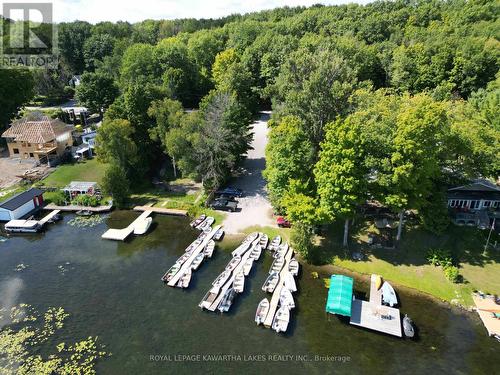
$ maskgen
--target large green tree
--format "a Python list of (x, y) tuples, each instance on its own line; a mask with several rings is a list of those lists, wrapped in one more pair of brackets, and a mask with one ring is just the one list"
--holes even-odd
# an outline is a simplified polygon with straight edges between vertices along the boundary
[(22, 105), (23, 105), (33, 97), (34, 93), (34, 82), (32, 74), (28, 69), (0, 69), (0, 131), (2, 131), (16, 115)]
[(84, 73), (81, 78), (81, 83), (76, 90), (76, 95), (80, 103), (87, 107), (90, 111), (97, 112), (102, 116), (103, 112), (112, 104), (119, 95), (119, 90), (113, 78), (101, 73)]

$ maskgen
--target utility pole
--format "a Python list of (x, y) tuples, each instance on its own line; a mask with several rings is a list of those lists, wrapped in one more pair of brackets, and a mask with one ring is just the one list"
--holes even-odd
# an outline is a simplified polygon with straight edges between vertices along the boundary
[(492, 232), (495, 227), (496, 218), (494, 218), (493, 222), (490, 229), (486, 244), (485, 244), (484, 248), (483, 255), (485, 255), (487, 248), (488, 247)]

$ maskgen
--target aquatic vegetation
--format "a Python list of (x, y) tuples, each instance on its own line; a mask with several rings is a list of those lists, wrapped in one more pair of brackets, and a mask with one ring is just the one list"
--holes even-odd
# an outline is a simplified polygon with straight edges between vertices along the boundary
[(79, 228), (92, 227), (96, 226), (102, 223), (106, 217), (105, 216), (97, 215), (93, 215), (88, 217), (78, 216), (75, 217), (68, 222), (69, 225), (79, 227)]
[(22, 263), (21, 263), (17, 265), (15, 265), (17, 266), (13, 269), (17, 272), (23, 271), (24, 270), (29, 267), (29, 266)]
[[(0, 374), (95, 374), (95, 364), (98, 359), (111, 355), (104, 350), (105, 346), (98, 343), (98, 337), (89, 336), (87, 339), (79, 341), (73, 344), (59, 343), (55, 349), (47, 348), (48, 342), (53, 340), (56, 336), (57, 331), (63, 329), (65, 320), (70, 316), (62, 307), (51, 307), (41, 317), (30, 305), (21, 304), (8, 311), (0, 309), (0, 321), (6, 321), (10, 323), (0, 329)], [(44, 356), (37, 353), (52, 353)]]

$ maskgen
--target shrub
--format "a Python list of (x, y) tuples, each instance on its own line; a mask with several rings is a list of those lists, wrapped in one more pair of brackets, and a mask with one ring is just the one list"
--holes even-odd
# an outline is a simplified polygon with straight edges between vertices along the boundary
[(111, 195), (113, 198), (113, 202), (119, 207), (123, 207), (129, 196), (130, 188), (130, 183), (124, 170), (115, 164), (111, 164), (106, 171), (102, 181), (102, 188), (105, 193)]
[(299, 252), (304, 258), (308, 258), (308, 257), (313, 246), (312, 238), (313, 236), (312, 228), (309, 225), (297, 222), (293, 226), (291, 236), (291, 241), (293, 246), (295, 250)]
[(99, 198), (95, 196), (90, 196), (85, 194), (77, 196), (74, 200), (73, 198), (72, 204), (78, 205), (95, 207), (99, 205), (100, 204), (100, 200)]
[(460, 276), (458, 267), (452, 265), (448, 265), (443, 268), (445, 276), (448, 280), (454, 283), (458, 283), (460, 280)]
[(49, 201), (56, 205), (57, 205), (61, 206), (66, 204), (66, 196), (64, 192), (62, 191), (58, 191), (54, 192), (46, 193), (47, 199)]
[(452, 258), (450, 253), (449, 250), (447, 250), (438, 248), (436, 249), (429, 249), (429, 250), (427, 254), (427, 260), (431, 265), (436, 266), (440, 266), (444, 267), (453, 265), (452, 264)]

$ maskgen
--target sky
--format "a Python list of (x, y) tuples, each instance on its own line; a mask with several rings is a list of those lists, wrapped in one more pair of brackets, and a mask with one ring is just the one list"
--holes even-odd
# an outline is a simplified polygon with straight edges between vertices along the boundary
[[(309, 6), (320, 3), (327, 5), (353, 3), (366, 4), (371, 0), (51, 0), (28, 0), (22, 1), (16, 0), (0, 1), (0, 3), (21, 3), (52, 2), (54, 9), (54, 22), (64, 22), (78, 20), (82, 20), (94, 23), (105, 21), (127, 21), (133, 23), (148, 19), (204, 18), (217, 18), (236, 13), (244, 13), (286, 6)], [(10, 18), (18, 19), (15, 15)]]

